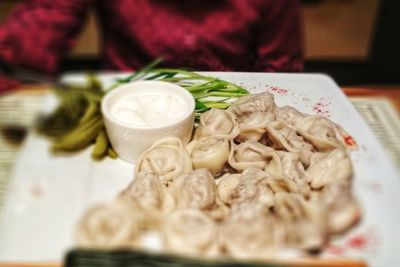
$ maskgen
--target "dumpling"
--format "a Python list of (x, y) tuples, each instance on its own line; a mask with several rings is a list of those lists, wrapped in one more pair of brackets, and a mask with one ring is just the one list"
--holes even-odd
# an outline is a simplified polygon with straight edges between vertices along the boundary
[(217, 190), (219, 198), (223, 203), (229, 204), (231, 199), (231, 195), (235, 187), (239, 184), (240, 180), (241, 174), (232, 174), (228, 173), (223, 176), (220, 179), (217, 186)]
[(283, 172), (284, 175), (292, 180), (296, 181), (299, 180), (305, 180), (304, 174), (305, 170), (300, 160), (299, 154), (298, 153), (290, 152), (279, 151), (277, 152), (281, 159), (282, 166)]
[(140, 210), (122, 200), (118, 200), (110, 203), (99, 204), (89, 209), (83, 216), (79, 222), (75, 237), (77, 241), (78, 246), (88, 248), (131, 248), (137, 245), (137, 242), (143, 222), (143, 216)]
[(309, 115), (300, 112), (294, 108), (290, 106), (284, 106), (277, 109), (277, 116), (278, 120), (282, 121), (289, 125), (293, 126), (297, 124), (296, 123), (304, 118)]
[(324, 209), (314, 203), (307, 202), (301, 194), (280, 192), (275, 194), (274, 197), (275, 202), (274, 211), (279, 221), (285, 228), (287, 246), (301, 249), (312, 252), (319, 252), (327, 241), (326, 214)]
[(263, 259), (272, 257), (277, 251), (279, 242), (276, 240), (278, 236), (278, 231), (276, 231), (276, 219), (272, 216), (267, 216), (254, 211), (254, 207), (248, 205), (242, 207), (231, 214), (223, 223), (220, 228), (221, 244), (222, 248), (232, 257), (242, 259)]
[(178, 206), (178, 208), (188, 208), (209, 209), (214, 205), (216, 196), (216, 185), (213, 177), (207, 169), (203, 168), (194, 170), (187, 175), (181, 175), (175, 180), (171, 189), (171, 193), (175, 196)]
[(135, 175), (143, 171), (158, 176), (163, 185), (168, 186), (176, 176), (183, 174), (188, 174), (193, 168), (190, 156), (180, 139), (173, 137), (167, 137), (156, 142), (148, 149), (144, 151), (135, 166)]
[(163, 211), (163, 206), (165, 202), (165, 195), (164, 188), (161, 183), (155, 175), (148, 173), (144, 172), (140, 172), (128, 186), (121, 194), (122, 199), (128, 199), (132, 201), (141, 209), (143, 213), (146, 217), (146, 227), (156, 226), (159, 224)]
[(242, 121), (239, 125), (239, 135), (234, 139), (239, 142), (243, 142), (249, 140), (259, 141), (265, 132), (265, 129), (267, 125), (276, 119), (275, 113), (271, 112), (267, 113), (265, 112), (261, 112), (257, 111), (257, 112), (252, 113)]
[(281, 218), (284, 218), (289, 220), (298, 219), (304, 216), (304, 210), (302, 199), (302, 195), (295, 193), (285, 192), (281, 191), (283, 192), (276, 192), (274, 196), (275, 203), (274, 207), (274, 211), (277, 216)]
[(283, 170), (283, 175), (287, 177), (296, 183), (300, 189), (301, 193), (305, 196), (308, 197), (310, 193), (310, 188), (307, 182), (307, 177), (305, 173), (305, 169), (302, 163), (301, 163), (299, 154), (291, 152), (278, 151), (278, 155), (280, 156)]
[(349, 144), (345, 140), (350, 136), (343, 128), (324, 117), (318, 116), (308, 116), (299, 121), (296, 125), (296, 128), (299, 133), (319, 151), (324, 152), (332, 150), (336, 148), (347, 147), (351, 149), (357, 148), (356, 147), (355, 143)]
[(182, 209), (173, 212), (165, 220), (162, 230), (162, 237), (165, 248), (168, 252), (176, 252), (193, 255), (206, 255), (210, 256), (218, 254), (218, 244), (216, 238), (218, 231), (216, 223), (204, 213), (197, 209)]
[(206, 168), (193, 170), (190, 174), (180, 176), (175, 180), (171, 189), (171, 193), (175, 200), (176, 208), (180, 209), (187, 208), (191, 208), (200, 209), (209, 213), (209, 215), (216, 219), (219, 219), (225, 216), (228, 211), (227, 208), (218, 198), (216, 184), (214, 178)]
[(322, 204), (329, 211), (328, 216), (328, 229), (331, 234), (339, 234), (344, 232), (350, 228), (354, 225), (360, 220), (361, 216), (361, 210), (351, 191), (351, 185), (347, 182), (339, 182), (330, 184), (323, 188), (321, 194), (317, 200), (320, 205)]
[(249, 168), (244, 170), (240, 177), (239, 181), (234, 188), (229, 191), (231, 192), (226, 192), (227, 196), (224, 197), (224, 202), (232, 206), (244, 203), (251, 203), (256, 208), (262, 210), (262, 209), (266, 210), (273, 205), (273, 192), (268, 185), (268, 178), (271, 176), (263, 170), (256, 168)]
[(276, 120), (276, 116), (275, 112), (276, 106), (274, 102), (274, 98), (272, 94), (268, 93), (263, 93), (259, 94), (245, 96), (240, 98), (231, 105), (227, 110), (233, 113), (237, 118), (239, 122), (239, 136), (235, 139), (239, 142), (243, 142), (249, 140), (258, 141), (262, 136), (265, 131), (265, 126), (269, 123)]
[(263, 142), (275, 149), (280, 150), (291, 152), (299, 153), (300, 159), (304, 164), (308, 165), (310, 156), (313, 152), (313, 146), (305, 141), (303, 137), (296, 132), (293, 128), (289, 127), (283, 122), (277, 121), (273, 123), (266, 126), (265, 135), (263, 138), (267, 139)]
[[(239, 177), (235, 176), (231, 176), (223, 177), (217, 186), (223, 190), (223, 201), (231, 206), (237, 203), (247, 202), (251, 202), (255, 204), (260, 204), (267, 208), (273, 206), (273, 194), (279, 192), (302, 192), (302, 190), (296, 182), (282, 175), (278, 176), (273, 175), (256, 167), (252, 167), (245, 169)], [(224, 184), (227, 184), (226, 188), (223, 188)], [(226, 178), (228, 182), (224, 182)]]
[(310, 166), (307, 168), (305, 173), (310, 184), (313, 189), (318, 189), (331, 183), (342, 181), (347, 181), (351, 179), (353, 173), (351, 160), (348, 154), (344, 150), (340, 149), (335, 149), (328, 153), (316, 153), (311, 156), (310, 162)]
[(249, 140), (238, 145), (236, 145), (231, 141), (231, 150), (230, 155), (228, 161), (229, 165), (235, 169), (240, 171), (250, 167), (257, 167), (265, 170), (274, 175), (281, 175), (282, 173), (280, 158), (276, 152), (271, 148), (265, 146), (253, 140)]
[(234, 115), (226, 110), (213, 108), (201, 115), (200, 119), (200, 123), (198, 127), (195, 132), (195, 136), (194, 139), (199, 139), (205, 137), (213, 136), (219, 138), (230, 140), (236, 137), (239, 133), (238, 124)]
[(235, 115), (240, 123), (245, 122), (252, 114), (260, 112), (264, 114), (271, 121), (276, 118), (275, 112), (276, 108), (273, 95), (267, 92), (263, 93), (257, 94), (252, 95), (244, 96), (240, 98), (231, 105), (227, 110)]
[(265, 128), (259, 127), (249, 126), (247, 127), (248, 126), (240, 128), (240, 132), (238, 136), (234, 140), (240, 143), (240, 142), (244, 142), (248, 140), (258, 141), (261, 139), (265, 132)]
[(290, 192), (299, 193), (301, 192), (300, 188), (297, 184), (297, 183), (290, 179), (286, 177), (282, 176), (272, 176), (267, 179), (267, 183), (269, 187), (274, 193), (285, 192)]
[(230, 150), (228, 140), (224, 139), (218, 139), (214, 137), (207, 137), (192, 141), (194, 143), (191, 148), (189, 152), (191, 156), (192, 162), (195, 169), (206, 168), (210, 171), (213, 176), (218, 176), (221, 172), (225, 165), (228, 159)]

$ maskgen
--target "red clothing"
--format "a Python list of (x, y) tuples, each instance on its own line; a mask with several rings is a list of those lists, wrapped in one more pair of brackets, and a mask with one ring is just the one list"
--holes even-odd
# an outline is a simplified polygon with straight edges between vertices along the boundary
[(299, 4), (297, 0), (193, 0), (189, 1), (173, 0), (28, 0), (18, 6), (8, 19), (4, 25), (0, 26), (0, 57), (12, 63), (38, 70), (49, 72), (57, 71), (59, 61), (74, 44), (75, 38), (83, 23), (90, 5), (94, 6), (99, 18), (102, 43), (101, 52), (106, 68), (125, 71), (137, 69), (158, 57), (164, 57), (164, 66), (179, 67), (187, 67), (200, 70), (235, 71), (278, 71), (289, 72), (302, 70), (302, 45), (299, 12)]

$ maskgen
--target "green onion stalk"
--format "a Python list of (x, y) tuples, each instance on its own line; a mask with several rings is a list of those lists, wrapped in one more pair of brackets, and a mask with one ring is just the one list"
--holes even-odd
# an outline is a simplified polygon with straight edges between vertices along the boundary
[(106, 91), (112, 90), (122, 84), (142, 80), (153, 80), (169, 82), (179, 85), (189, 91), (193, 96), (196, 102), (196, 119), (198, 119), (201, 114), (212, 108), (226, 109), (236, 99), (242, 96), (250, 94), (247, 90), (242, 87), (230, 82), (222, 80), (218, 78), (206, 76), (198, 73), (182, 69), (160, 68), (155, 67), (161, 63), (162, 59), (158, 59), (135, 73), (124, 78), (117, 79), (116, 83)]

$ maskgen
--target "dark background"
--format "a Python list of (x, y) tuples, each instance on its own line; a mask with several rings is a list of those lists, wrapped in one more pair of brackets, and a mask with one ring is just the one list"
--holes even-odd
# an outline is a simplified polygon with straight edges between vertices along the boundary
[[(400, 84), (400, 68), (398, 64), (400, 60), (400, 0), (301, 0), (303, 17), (305, 53), (305, 72), (311, 72), (326, 73), (330, 75), (341, 85), (374, 84)], [(99, 38), (96, 25), (96, 18), (92, 11), (81, 34), (77, 45), (62, 64), (62, 71), (96, 69), (101, 66), (99, 58)], [(0, 0), (0, 23), (4, 20), (16, 4), (23, 0)]]
[[(352, 59), (307, 59), (305, 66), (306, 72), (322, 72), (327, 73), (334, 77), (338, 83), (342, 85), (365, 84), (396, 84), (400, 83), (400, 69), (399, 65), (400, 59), (400, 1), (396, 0), (382, 0), (377, 7), (373, 29), (371, 35), (368, 54), (364, 58)], [(303, 5), (317, 5), (325, 1), (321, 0), (303, 0)]]

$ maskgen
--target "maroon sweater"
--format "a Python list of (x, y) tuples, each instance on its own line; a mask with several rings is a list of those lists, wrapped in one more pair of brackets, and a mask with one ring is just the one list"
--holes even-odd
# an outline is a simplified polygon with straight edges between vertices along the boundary
[(4, 24), (0, 26), (0, 57), (11, 63), (50, 73), (57, 71), (59, 61), (73, 45), (86, 17), (89, 6), (93, 5), (99, 18), (101, 42), (101, 54), (106, 69), (128, 71), (137, 69), (158, 57), (164, 57), (166, 67), (187, 67), (199, 70), (232, 71), (274, 71), (289, 72), (302, 70), (302, 40), (299, 2), (294, 0), (113, 0), (29, 0), (18, 6)]

